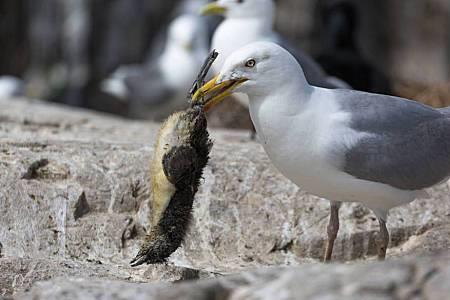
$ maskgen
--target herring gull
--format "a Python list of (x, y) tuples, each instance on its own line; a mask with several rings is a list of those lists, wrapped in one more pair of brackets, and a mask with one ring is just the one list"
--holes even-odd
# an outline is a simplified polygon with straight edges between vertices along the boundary
[(241, 48), (228, 57), (218, 75), (197, 91), (193, 101), (211, 107), (233, 92), (245, 93), (249, 98), (249, 111), (261, 143), (274, 166), (285, 176), (307, 192), (330, 200), (331, 206), (327, 245), (324, 256), (325, 261), (330, 261), (334, 243), (339, 227), (338, 213), (341, 202), (360, 202), (376, 214), (380, 227), (380, 237), (378, 243), (378, 259), (384, 259), (389, 242), (389, 233), (386, 227), (387, 213), (391, 208), (408, 203), (419, 197), (427, 195), (423, 190), (446, 180), (450, 177), (450, 108), (436, 109), (414, 101), (396, 97), (343, 89), (329, 89), (311, 86), (307, 81), (301, 67), (290, 53), (278, 45), (268, 42), (256, 42)]

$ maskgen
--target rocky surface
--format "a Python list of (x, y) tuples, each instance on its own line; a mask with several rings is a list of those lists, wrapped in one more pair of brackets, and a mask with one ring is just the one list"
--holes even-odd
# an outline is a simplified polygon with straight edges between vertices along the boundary
[(100, 261), (87, 260), (83, 261), (57, 258), (47, 258), (43, 259), (37, 258), (30, 259), (18, 258), (5, 258), (0, 260), (0, 280), (1, 294), (6, 295), (20, 291), (28, 290), (36, 282), (51, 279), (57, 277), (85, 278), (87, 280), (98, 279), (134, 282), (174, 281), (198, 279), (211, 277), (210, 273), (200, 271), (187, 268), (167, 265), (156, 265), (146, 268), (134, 269), (125, 264), (114, 264), (108, 263), (104, 264)]
[(409, 259), (401, 261), (395, 260), (383, 263), (339, 265), (310, 264), (300, 267), (275, 267), (245, 272), (241, 274), (209, 280), (171, 284), (146, 284), (126, 283), (122, 281), (76, 279), (72, 278), (57, 278), (50, 281), (38, 283), (28, 294), (17, 297), (16, 299), (59, 299), (157, 299), (164, 300), (175, 299), (196, 300), (227, 299), (231, 300), (312, 299), (340, 299), (344, 300), (361, 299), (369, 300), (388, 299), (448, 299), (449, 295), (448, 281), (450, 280), (450, 270), (449, 255), (435, 257), (435, 259)]
[[(391, 247), (388, 251), (389, 262), (382, 264), (355, 262), (349, 265), (329, 266), (318, 264), (283, 269), (262, 267), (297, 265), (318, 262), (323, 252), (329, 203), (304, 192), (277, 173), (258, 144), (248, 141), (248, 132), (212, 131), (215, 141), (210, 162), (205, 171), (205, 178), (194, 205), (194, 218), (184, 244), (172, 257), (167, 265), (130, 268), (127, 264), (134, 255), (148, 225), (149, 181), (148, 164), (159, 125), (145, 122), (132, 122), (90, 112), (49, 105), (34, 100), (13, 99), (0, 101), (0, 239), (0, 296), (35, 297), (32, 299), (62, 299), (62, 295), (73, 295), (74, 299), (134, 297), (138, 299), (157, 297), (165, 293), (167, 299), (188, 289), (202, 294), (197, 299), (270, 299), (258, 296), (261, 285), (276, 293), (280, 286), (287, 289), (287, 296), (277, 295), (276, 299), (292, 299), (299, 289), (305, 287), (312, 299), (322, 293), (326, 299), (341, 299), (347, 294), (356, 297), (361, 289), (370, 291), (366, 299), (391, 299), (396, 286), (412, 285), (404, 273), (427, 266), (425, 258), (422, 264), (413, 260), (395, 261), (404, 256), (426, 256), (450, 249), (450, 186), (446, 182), (428, 191), (432, 199), (419, 199), (410, 204), (391, 211), (387, 227), (392, 233)], [(357, 204), (345, 204), (341, 211), (341, 226), (334, 255), (336, 261), (373, 260), (375, 235), (377, 223), (371, 212)], [(169, 281), (214, 277), (252, 269), (258, 271), (202, 282), (177, 284), (175, 288), (162, 284), (142, 284), (142, 282)], [(427, 290), (438, 291), (439, 280), (450, 279), (446, 255), (436, 259), (442, 269), (427, 282)], [(379, 276), (369, 274), (388, 274), (386, 281), (372, 288), (369, 284), (378, 284)], [(33, 286), (29, 295), (22, 295)], [(43, 280), (50, 281), (34, 285)]]

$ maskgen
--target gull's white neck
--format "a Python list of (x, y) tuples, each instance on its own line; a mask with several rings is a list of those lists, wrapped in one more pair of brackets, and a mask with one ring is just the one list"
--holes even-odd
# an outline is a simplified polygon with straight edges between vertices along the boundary
[(248, 93), (250, 101), (249, 107), (251, 118), (263, 145), (272, 142), (278, 143), (285, 138), (285, 134), (289, 129), (291, 122), (296, 120), (298, 116), (308, 109), (315, 88), (307, 84), (305, 78), (291, 78), (287, 83), (294, 81), (304, 83), (299, 85), (295, 84), (291, 85), (286, 83), (284, 86), (277, 86), (276, 94), (269, 90), (258, 93)]
[(328, 90), (318, 88), (310, 86), (305, 83), (304, 87), (293, 84), (291, 88), (277, 89), (277, 93), (268, 95), (263, 98), (249, 94), (250, 100), (249, 106), (251, 118), (254, 124), (260, 141), (272, 163), (280, 172), (307, 191), (323, 197), (328, 196), (328, 193), (322, 193), (323, 188), (320, 184), (320, 178), (333, 167), (328, 166), (329, 154), (328, 154), (330, 131), (334, 126), (340, 127), (340, 121), (335, 122), (334, 111), (332, 100), (327, 99)]

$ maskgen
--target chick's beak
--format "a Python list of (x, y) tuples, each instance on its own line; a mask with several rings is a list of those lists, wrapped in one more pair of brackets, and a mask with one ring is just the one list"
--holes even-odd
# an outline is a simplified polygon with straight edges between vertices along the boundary
[(201, 8), (200, 13), (200, 14), (205, 16), (210, 15), (221, 15), (225, 13), (226, 12), (226, 8), (220, 5), (216, 2), (211, 2), (213, 3), (210, 3)]
[(236, 88), (244, 82), (248, 80), (247, 78), (235, 79), (231, 80), (227, 80), (217, 84), (218, 75), (211, 80), (196, 91), (192, 98), (192, 104), (197, 105), (203, 106), (204, 111), (207, 111), (211, 108), (219, 103), (224, 99), (232, 94), (234, 89)]

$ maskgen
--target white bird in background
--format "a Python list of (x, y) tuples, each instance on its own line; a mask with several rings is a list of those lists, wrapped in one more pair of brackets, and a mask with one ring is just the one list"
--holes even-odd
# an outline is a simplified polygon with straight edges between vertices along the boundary
[(302, 66), (308, 81), (311, 85), (330, 88), (350, 88), (347, 84), (336, 78), (328, 76), (316, 62), (308, 55), (300, 49), (293, 49), (287, 45), (286, 41), (282, 39), (280, 35), (273, 31), (276, 5), (272, 0), (219, 0), (206, 5), (201, 11), (202, 15), (219, 14), (226, 16), (223, 21), (217, 28), (213, 35), (211, 49), (217, 50), (220, 54), (216, 62), (213, 67), (214, 71), (219, 72), (226, 58), (234, 51), (250, 43), (260, 41), (270, 41), (278, 44), (290, 50)]
[(175, 13), (179, 15), (184, 14), (194, 14), (192, 15), (198, 14), (198, 11), (210, 1), (206, 0), (183, 0), (177, 7), (175, 11)]
[(0, 98), (6, 98), (15, 97), (23, 95), (24, 89), (24, 83), (19, 79), (15, 77), (11, 76), (5, 76), (0, 76)]
[(186, 96), (208, 52), (208, 43), (206, 30), (204, 22), (198, 15), (182, 15), (173, 20), (169, 27), (167, 40), (162, 54), (145, 65), (122, 66), (112, 74), (110, 78), (102, 82), (102, 90), (130, 103), (132, 116), (155, 120), (162, 120), (175, 110), (184, 108), (187, 104)]
[(342, 201), (359, 202), (374, 211), (379, 221), (381, 238), (378, 244), (378, 257), (384, 260), (389, 240), (389, 234), (386, 227), (387, 213), (391, 208), (411, 202), (418, 197), (426, 195), (424, 189), (447, 180), (450, 175), (450, 108), (437, 109), (402, 98), (342, 89), (328, 89), (311, 86), (306, 80), (302, 68), (288, 51), (273, 43), (260, 42), (249, 45), (233, 53), (225, 62), (218, 76), (202, 87), (194, 96), (194, 103), (206, 104), (206, 110), (233, 92), (248, 94), (250, 115), (265, 150), (274, 166), (289, 179), (306, 191), (331, 201), (331, 213), (328, 228), (328, 241), (324, 259), (330, 260), (339, 225), (338, 211)]
[[(185, 15), (191, 15), (198, 16), (198, 12), (210, 1), (207, 0), (184, 0), (179, 3), (175, 8), (172, 13), (170, 19), (172, 20), (180, 16)], [(151, 47), (148, 57), (149, 60), (156, 56), (159, 56), (163, 50), (167, 39), (167, 26), (163, 26), (159, 31), (153, 41)], [(220, 21), (220, 17), (214, 16), (208, 16), (207, 18), (203, 17), (204, 25), (206, 29), (201, 33), (207, 33), (208, 46), (211, 39), (213, 33)]]

